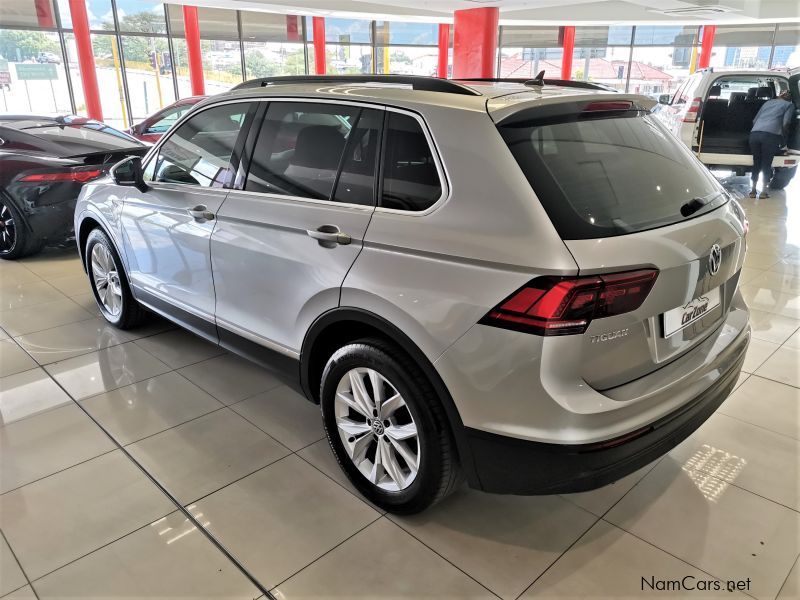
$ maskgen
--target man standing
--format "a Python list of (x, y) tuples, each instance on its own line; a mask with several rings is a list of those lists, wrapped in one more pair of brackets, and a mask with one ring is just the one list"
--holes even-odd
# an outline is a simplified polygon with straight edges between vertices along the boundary
[(749, 140), (751, 151), (753, 155), (752, 186), (749, 196), (754, 199), (757, 194), (756, 187), (760, 173), (764, 174), (760, 198), (768, 198), (767, 188), (773, 174), (772, 163), (774, 157), (784, 143), (789, 127), (794, 115), (794, 108), (788, 89), (776, 98), (768, 101), (760, 108), (754, 120)]

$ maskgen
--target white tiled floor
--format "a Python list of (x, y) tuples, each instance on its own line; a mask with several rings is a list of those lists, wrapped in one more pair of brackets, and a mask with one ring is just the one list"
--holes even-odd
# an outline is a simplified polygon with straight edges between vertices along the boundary
[[(268, 589), (276, 598), (580, 598), (686, 597), (687, 593), (648, 590), (645, 582), (690, 578), (712, 582), (711, 591), (693, 591), (690, 597), (800, 598), (800, 179), (788, 192), (763, 201), (741, 198), (751, 223), (747, 264), (741, 275), (742, 291), (752, 305), (753, 340), (738, 388), (707, 423), (666, 457), (603, 489), (581, 494), (547, 497), (492, 496), (464, 489), (426, 513), (409, 517), (387, 516), (359, 498), (336, 465), (323, 434), (318, 410), (264, 371), (159, 320), (133, 332), (120, 332), (102, 323), (74, 252), (53, 251), (16, 263), (0, 262), (0, 598), (256, 598)], [(749, 590), (732, 594), (723, 590), (727, 580), (749, 580)], [(748, 182), (738, 178), (727, 183), (740, 195)], [(178, 498), (193, 520), (172, 503), (163, 490)], [(722, 579), (723, 592), (712, 589)]]

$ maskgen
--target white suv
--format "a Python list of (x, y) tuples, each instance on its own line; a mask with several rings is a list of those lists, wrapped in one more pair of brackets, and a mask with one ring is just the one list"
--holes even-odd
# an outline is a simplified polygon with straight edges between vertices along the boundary
[[(708, 69), (692, 74), (671, 97), (664, 95), (660, 100), (663, 105), (656, 115), (675, 134), (710, 168), (731, 169), (741, 176), (752, 169), (752, 156), (749, 148), (748, 139), (755, 115), (763, 104), (788, 88), (796, 105), (800, 105), (800, 69), (783, 72), (766, 70), (758, 71), (750, 70), (718, 72)], [(774, 189), (783, 189), (795, 174), (800, 157), (800, 110), (797, 110), (790, 131), (786, 148), (772, 160), (775, 173), (769, 185)]]

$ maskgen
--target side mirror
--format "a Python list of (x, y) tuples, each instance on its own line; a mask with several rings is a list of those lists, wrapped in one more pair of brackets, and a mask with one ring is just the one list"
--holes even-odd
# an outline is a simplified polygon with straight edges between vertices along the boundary
[(122, 186), (128, 186), (135, 187), (141, 192), (146, 192), (148, 187), (144, 180), (141, 158), (136, 156), (124, 159), (112, 167), (111, 174), (116, 184)]
[(660, 94), (658, 98), (658, 102), (661, 104), (669, 104), (671, 96), (670, 94)]

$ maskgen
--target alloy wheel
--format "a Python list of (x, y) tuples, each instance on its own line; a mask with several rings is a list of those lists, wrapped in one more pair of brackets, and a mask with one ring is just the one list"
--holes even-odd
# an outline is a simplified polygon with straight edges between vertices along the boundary
[(8, 206), (0, 202), (0, 254), (5, 254), (12, 251), (16, 243), (17, 238), (16, 223), (14, 218)]
[(98, 298), (103, 307), (110, 315), (115, 317), (119, 315), (122, 309), (122, 290), (118, 271), (113, 258), (109, 251), (103, 244), (98, 243), (93, 246), (91, 255), (92, 277)]
[(417, 475), (420, 463), (420, 446), (417, 426), (406, 402), (393, 384), (376, 370), (368, 368), (355, 368), (344, 374), (337, 387), (334, 404), (335, 419), (340, 438), (349, 457), (358, 470), (373, 484), (386, 491), (400, 491), (411, 485)]

